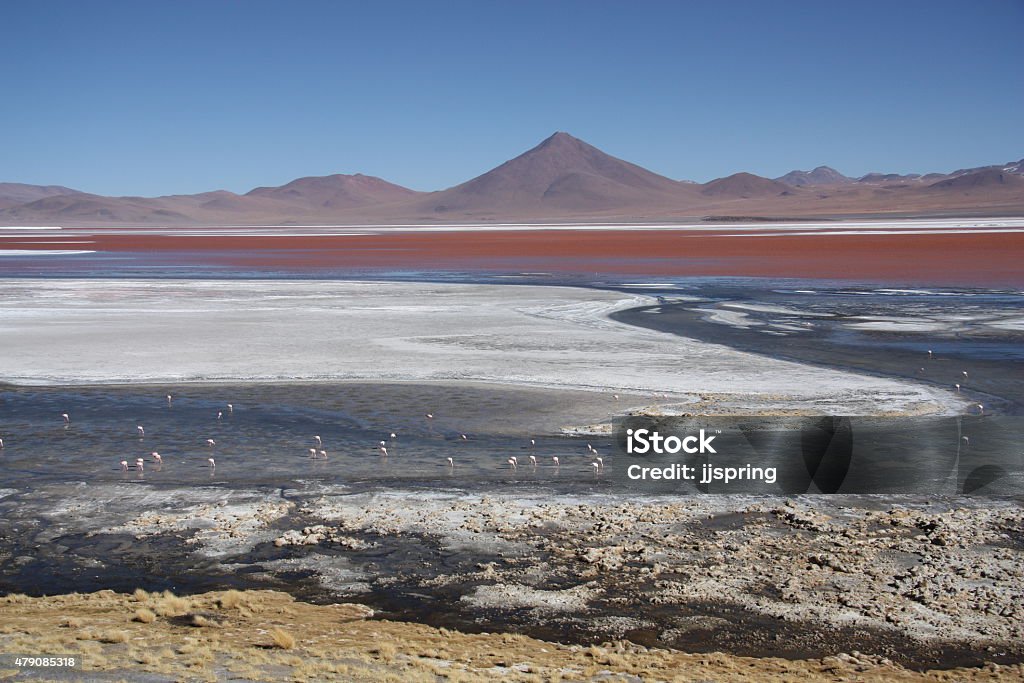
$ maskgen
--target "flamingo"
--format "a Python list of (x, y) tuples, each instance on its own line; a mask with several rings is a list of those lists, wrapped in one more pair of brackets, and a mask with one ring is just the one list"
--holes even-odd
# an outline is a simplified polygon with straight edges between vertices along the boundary
[(983, 415), (984, 413), (984, 408), (983, 404), (978, 403), (976, 406), (978, 410), (979, 414)]
[(379, 450), (383, 458), (388, 456), (388, 452), (386, 447), (382, 445), (383, 446), (379, 446)]
[(162, 464), (162, 457), (159, 453), (155, 451), (151, 453), (151, 456), (156, 463), (158, 464)]
[(958, 383), (954, 384), (954, 385), (956, 392), (960, 393), (961, 385)]
[(929, 359), (932, 359), (933, 357), (933, 352), (930, 348), (927, 352)]
[(537, 459), (535, 455), (530, 455), (529, 457), (531, 464), (532, 467), (535, 468), (537, 467)]
[(461, 434), (461, 440), (464, 441), (468, 441), (468, 438), (466, 434)]
[(426, 419), (431, 420), (434, 418), (433, 414), (431, 413), (426, 413), (425, 416)]
[(968, 377), (968, 372), (966, 371), (962, 371), (962, 375), (966, 380)]
[(552, 456), (552, 459), (554, 466), (558, 467), (560, 466), (559, 459), (557, 456)]
[(207, 446), (212, 448), (212, 447), (216, 446), (216, 443), (214, 439), (210, 438), (209, 437), (206, 441)]
[(217, 420), (221, 420), (222, 418), (222, 412), (220, 411), (218, 411), (217, 416)]
[(208, 466), (211, 468), (215, 468), (216, 464), (214, 458), (210, 457), (212, 458), (208, 458)]
[(599, 473), (600, 469), (600, 467), (598, 463), (593, 461), (592, 465), (595, 476)]
[(233, 414), (233, 404), (229, 403), (226, 405), (229, 415)]
[(590, 453), (594, 452), (594, 450), (591, 444), (588, 443), (587, 445), (587, 449), (588, 453)]
[(962, 437), (962, 441), (964, 442), (965, 448), (968, 444), (969, 446), (969, 437), (965, 435), (965, 436)]
[(172, 395), (168, 394), (167, 396), (166, 394), (166, 400), (169, 407), (172, 405)]
[(0, 438), (0, 449), (3, 449), (4, 447), (4, 443), (2, 438)]
[(511, 458), (508, 458), (507, 462), (510, 466), (511, 469), (516, 470), (517, 468), (517, 463), (514, 457), (509, 457)]
[(327, 450), (319, 450), (318, 452), (318, 456), (323, 459), (327, 459), (328, 455), (326, 451)]
[(144, 470), (144, 459), (140, 457), (136, 459), (136, 469), (140, 472)]
[(453, 467), (454, 466), (454, 462), (452, 457), (448, 457), (447, 459), (447, 463), (449, 467)]
[(126, 472), (128, 471), (128, 461), (123, 459), (120, 463), (121, 471)]
[(603, 462), (603, 458), (596, 456), (595, 457), (595, 463), (598, 467), (598, 469), (603, 470), (604, 463)]
[(312, 447), (308, 449), (310, 454), (311, 459), (312, 458), (316, 458), (317, 456), (317, 449)]
[(536, 443), (535, 439), (531, 439), (530, 442), (530, 444), (531, 450), (535, 449)]
[(70, 423), (70, 419), (68, 413), (63, 413), (62, 416), (63, 420), (65, 424), (69, 424)]
[(140, 439), (145, 437), (145, 431), (143, 426), (138, 424), (137, 428), (137, 432)]
[(613, 394), (613, 399), (616, 401), (618, 401), (620, 397), (619, 396), (618, 394)]
[(386, 442), (383, 440), (379, 441), (379, 447), (384, 447), (386, 446)]
[(321, 436), (317, 435), (313, 435), (315, 436), (313, 437), (317, 444), (317, 446), (322, 446), (322, 441)]
[(393, 440), (397, 439), (397, 434), (393, 432), (391, 432), (389, 437), (392, 441)]

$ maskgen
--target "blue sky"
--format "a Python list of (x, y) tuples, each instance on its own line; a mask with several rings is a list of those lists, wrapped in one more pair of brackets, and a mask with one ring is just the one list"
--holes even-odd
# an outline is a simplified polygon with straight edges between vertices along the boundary
[(40, 2), (4, 3), (0, 47), (0, 181), (59, 184), (104, 194), (158, 194), (277, 185), (299, 176), (363, 172), (422, 190), (440, 189), (468, 179), (531, 147), (556, 130), (565, 130), (609, 152), (674, 178), (703, 181), (742, 170), (770, 176), (827, 163), (848, 174), (949, 170), (1024, 157), (1024, 56), (1024, 0), (811, 2), (548, 2), (475, 0), (467, 2)]

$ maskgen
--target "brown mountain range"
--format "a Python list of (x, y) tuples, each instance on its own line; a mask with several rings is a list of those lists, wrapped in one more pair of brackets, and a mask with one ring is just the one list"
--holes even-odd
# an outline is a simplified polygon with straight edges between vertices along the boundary
[(870, 174), (854, 181), (825, 166), (810, 172), (796, 171), (774, 180), (743, 172), (701, 184), (673, 180), (612, 156), (564, 132), (556, 133), (530, 150), (469, 181), (439, 192), (417, 192), (375, 177), (358, 174), (300, 178), (279, 187), (258, 187), (243, 195), (225, 191), (155, 197), (106, 197), (61, 187), (0, 183), (0, 225), (160, 225), (183, 224), (213, 225), (477, 222), (581, 219), (655, 221), (734, 217), (762, 218), (884, 215), (1024, 215), (1024, 162), (924, 175)]

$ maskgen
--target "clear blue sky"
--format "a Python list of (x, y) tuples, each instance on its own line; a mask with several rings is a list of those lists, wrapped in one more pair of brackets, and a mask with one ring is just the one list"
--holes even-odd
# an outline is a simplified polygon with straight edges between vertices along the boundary
[(753, 1), (749, 2), (547, 2), (474, 0), (463, 2), (44, 2), (4, 2), (0, 46), (0, 181), (61, 184), (103, 194), (160, 194), (281, 184), (298, 176), (362, 172), (422, 190), (440, 189), (468, 179), (531, 147), (556, 130), (565, 130), (609, 152), (674, 178), (703, 181), (742, 170), (770, 176), (827, 163), (846, 173), (932, 171), (994, 163), (1024, 156), (1024, 0)]

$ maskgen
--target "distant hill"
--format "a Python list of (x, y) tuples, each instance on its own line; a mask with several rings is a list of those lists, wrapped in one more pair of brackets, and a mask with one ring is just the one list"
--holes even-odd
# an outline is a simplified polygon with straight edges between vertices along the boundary
[(64, 195), (83, 194), (70, 188), (54, 185), (43, 186), (17, 183), (0, 183), (0, 209), (32, 202), (46, 197)]
[(930, 190), (936, 191), (949, 190), (973, 190), (995, 188), (1012, 190), (1017, 189), (1024, 189), (1024, 175), (1012, 173), (996, 168), (988, 168), (983, 170), (959, 175), (936, 182), (929, 186)]
[(725, 198), (746, 198), (776, 196), (794, 192), (794, 187), (781, 182), (744, 172), (740, 172), (729, 176), (711, 181), (703, 186), (700, 193), (708, 197)]
[(811, 171), (794, 170), (774, 180), (796, 187), (805, 186), (830, 185), (843, 184), (852, 182), (854, 180), (827, 166), (819, 166)]
[(245, 194), (249, 197), (261, 197), (299, 204), (314, 208), (349, 208), (409, 199), (422, 193), (391, 183), (379, 178), (361, 174), (347, 175), (337, 174), (327, 176), (299, 178), (279, 187), (258, 187)]

